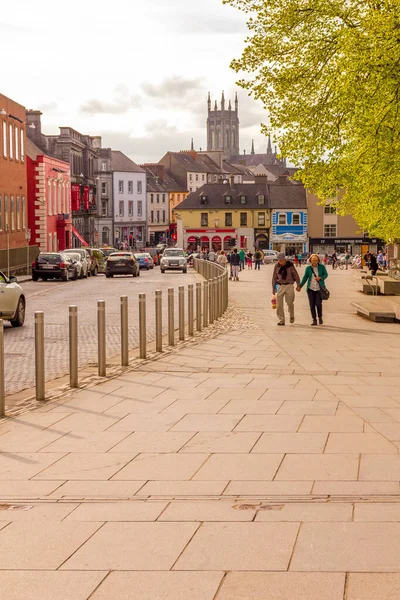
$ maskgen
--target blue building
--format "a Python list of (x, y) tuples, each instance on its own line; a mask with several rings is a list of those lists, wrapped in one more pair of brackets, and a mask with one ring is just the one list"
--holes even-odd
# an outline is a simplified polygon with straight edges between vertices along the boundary
[(281, 176), (274, 182), (269, 184), (269, 188), (271, 201), (271, 225), (270, 248), (271, 249), (283, 252), (287, 255), (292, 255), (300, 253), (305, 253), (308, 251), (307, 212), (307, 207), (306, 192), (302, 183), (288, 179), (288, 177)]

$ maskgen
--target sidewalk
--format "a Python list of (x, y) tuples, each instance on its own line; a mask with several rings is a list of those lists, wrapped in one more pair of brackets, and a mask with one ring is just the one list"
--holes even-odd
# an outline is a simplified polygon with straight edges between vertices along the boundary
[(218, 335), (207, 334), (161, 358), (90, 389), (82, 390), (0, 424), (0, 600), (310, 600), (386, 600), (400, 597), (400, 325), (367, 322), (354, 315), (349, 303), (357, 295), (353, 272), (329, 272), (330, 300), (324, 304), (326, 325), (312, 329), (305, 292), (296, 296), (296, 323), (279, 329), (270, 306), (270, 267), (258, 272), (245, 272), (230, 286), (234, 327)]

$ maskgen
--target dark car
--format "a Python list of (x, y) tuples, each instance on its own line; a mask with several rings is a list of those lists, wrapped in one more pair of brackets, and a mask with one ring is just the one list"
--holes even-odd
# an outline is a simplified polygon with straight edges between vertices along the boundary
[(139, 265), (133, 254), (130, 252), (126, 252), (122, 251), (111, 254), (108, 256), (106, 264), (106, 269), (105, 273), (107, 278), (111, 278), (115, 275), (132, 275), (134, 278), (140, 275)]
[(149, 254), (152, 256), (154, 264), (154, 266), (158, 266), (160, 263), (160, 251), (156, 248), (146, 248), (145, 247), (144, 252)]
[(43, 253), (45, 252), (39, 254), (35, 261), (32, 264), (32, 280), (37, 282), (40, 277), (43, 281), (50, 279), (61, 279), (66, 282), (70, 279), (77, 279), (78, 274), (76, 266), (72, 260), (66, 255), (62, 253)]

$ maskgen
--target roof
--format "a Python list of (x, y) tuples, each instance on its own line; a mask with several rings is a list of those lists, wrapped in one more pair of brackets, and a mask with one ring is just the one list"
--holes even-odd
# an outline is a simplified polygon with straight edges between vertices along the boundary
[[(178, 205), (179, 210), (224, 208), (230, 206), (240, 208), (253, 208), (262, 206), (265, 208), (270, 208), (270, 203), (267, 185), (263, 183), (259, 184), (233, 184), (232, 186), (229, 184), (207, 184), (203, 186), (198, 190), (189, 194), (185, 200)], [(258, 201), (258, 195), (265, 195), (265, 205), (259, 205)], [(246, 204), (240, 204), (239, 196), (245, 195), (247, 200)], [(230, 205), (226, 205), (225, 198), (228, 194), (232, 197)], [(207, 196), (207, 204), (201, 204), (200, 196)]]
[(33, 160), (36, 160), (37, 156), (40, 156), (45, 154), (42, 150), (27, 137), (26, 140), (26, 155)]
[(122, 172), (127, 172), (144, 173), (145, 171), (130, 159), (126, 155), (119, 151), (112, 150), (111, 155), (111, 167), (113, 171)]
[(189, 152), (183, 151), (185, 152), (168, 152), (187, 172), (200, 172), (210, 174), (221, 174), (223, 172), (213, 160), (204, 153), (197, 153), (194, 151)]
[(271, 202), (271, 209), (287, 209), (291, 208), (300, 209), (307, 209), (306, 191), (302, 183), (292, 181), (286, 178), (286, 183), (282, 182), (283, 177), (269, 184), (268, 185)]
[(186, 187), (178, 183), (169, 170), (165, 169), (163, 178), (155, 174), (150, 166), (143, 165), (143, 169), (146, 173), (147, 177), (147, 192), (159, 192), (163, 193), (168, 192), (187, 192)]

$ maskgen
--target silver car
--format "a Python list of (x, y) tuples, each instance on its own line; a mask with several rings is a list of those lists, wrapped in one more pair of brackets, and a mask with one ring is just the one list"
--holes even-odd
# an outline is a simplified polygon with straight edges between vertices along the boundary
[(164, 252), (161, 259), (160, 263), (160, 267), (161, 273), (165, 273), (166, 270), (180, 270), (184, 273), (187, 273), (187, 261), (183, 249), (177, 248), (167, 248)]
[(63, 251), (63, 254), (71, 255), (76, 257), (72, 260), (76, 260), (79, 264), (79, 278), (87, 278), (90, 274), (90, 260), (85, 249), (76, 248), (74, 249), (68, 249)]

